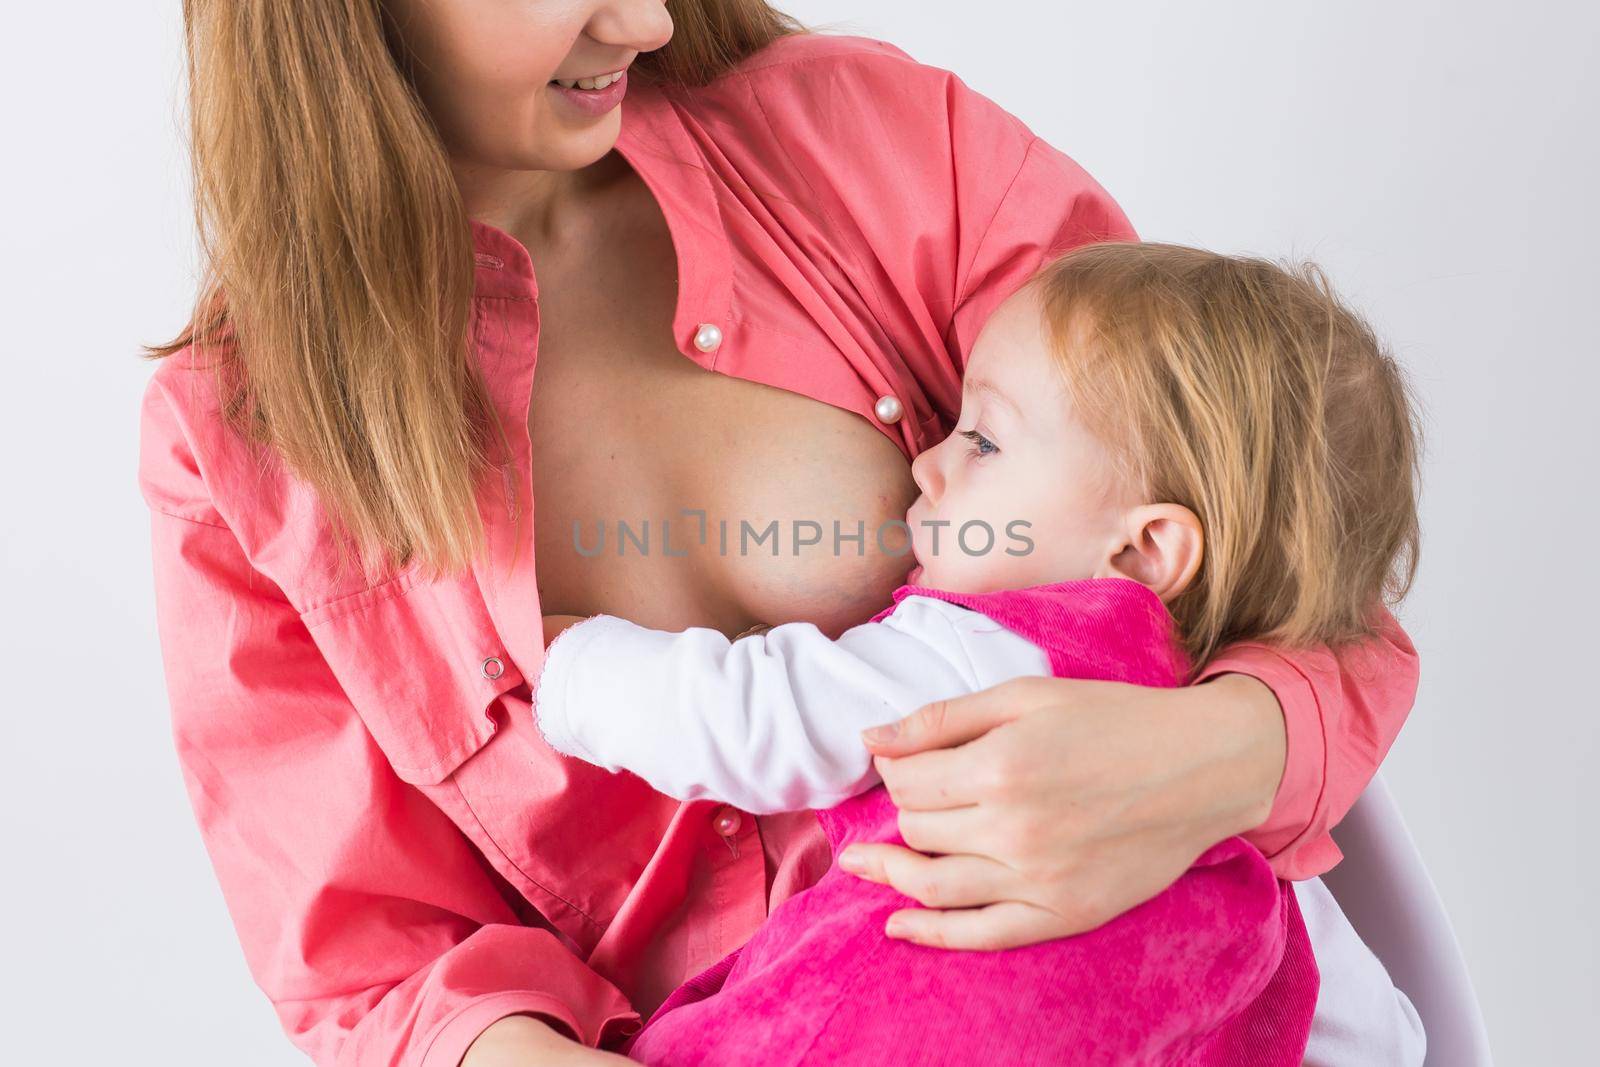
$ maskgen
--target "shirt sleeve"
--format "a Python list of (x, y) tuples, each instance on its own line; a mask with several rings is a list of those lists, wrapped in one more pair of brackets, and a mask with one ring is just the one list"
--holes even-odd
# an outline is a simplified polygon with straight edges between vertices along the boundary
[(1241, 643), (1223, 650), (1195, 679), (1200, 682), (1228, 672), (1254, 676), (1272, 689), (1283, 711), (1287, 745), (1286, 763), (1268, 820), (1244, 837), (1261, 849), (1280, 878), (1298, 880), (1320, 875), (1333, 868), (1343, 856), (1330, 835), (1370, 782), (1403, 725), (1415, 700), (1419, 676), (1417, 652), (1391, 613), (1379, 607), (1376, 634), (1362, 643), (1342, 647), (1287, 651), (1259, 643)]
[(142, 429), (141, 483), (150, 507), (157, 619), (178, 758), (199, 827), (254, 979), (270, 998), (289, 1037), (318, 1064), (456, 1067), (469, 1045), (492, 1022), (510, 1014), (531, 1013), (593, 1046), (610, 1024), (632, 1025), (638, 1019), (620, 992), (582, 963), (550, 930), (522, 923), (486, 872), (485, 863), (445, 814), (393, 773), (283, 593), (249, 564), (229, 527), (209, 505), (194, 464), (156, 388), (148, 392)]
[[(1020, 145), (1020, 158), (1009, 180), (971, 182), (962, 193), (972, 203), (958, 203), (957, 294), (950, 326), (951, 342), (963, 369), (977, 335), (996, 307), (1049, 261), (1075, 247), (1105, 241), (1138, 239), (1132, 224), (1108, 192), (1073, 159), (1031, 132)], [(984, 144), (962, 144), (958, 150), (973, 157), (968, 166), (993, 168), (995, 155), (983, 160)], [(1011, 156), (1018, 152), (1016, 144), (1007, 144)]]
[[(1226, 650), (1204, 670), (1202, 679), (1231, 671), (1253, 675), (1272, 688), (1284, 711), (1289, 758), (1269, 820), (1247, 836), (1266, 854), (1280, 877), (1299, 879), (1326, 872), (1341, 858), (1328, 832), (1343, 817), (1370, 780), (1406, 718), (1414, 698), (1418, 675), (1415, 649), (1393, 618), (1384, 612), (1377, 637), (1337, 653), (1327, 649), (1284, 653), (1262, 644), (1241, 644)], [(955, 295), (948, 345), (961, 369), (981, 328), (998, 305), (1051, 258), (1074, 247), (1106, 240), (1138, 240), (1137, 232), (1114, 200), (1081, 166), (951, 74), (941, 113), (947, 125), (955, 187)]]
[[(569, 627), (552, 643), (536, 691), (535, 705), (542, 733), (555, 749), (613, 771), (629, 770), (665, 794), (684, 800), (715, 798), (756, 814), (833, 806), (879, 781), (859, 731), (900, 718), (927, 702), (976, 691), (998, 667), (1002, 675), (1044, 671), (1038, 649), (1000, 627), (960, 627), (951, 615), (965, 610), (909, 596), (884, 621), (856, 626), (832, 641), (811, 623), (790, 623), (732, 641), (717, 630), (696, 627), (677, 632), (651, 630), (613, 616), (598, 615)], [(975, 657), (971, 642), (985, 645)], [(985, 663), (981, 676), (973, 660)]]
[(832, 41), (821, 34), (789, 47), (832, 55), (828, 62), (774, 64), (752, 79), (762, 115), (739, 134), (752, 137), (762, 160), (775, 160), (784, 181), (804, 193), (804, 210), (844, 272), (835, 285), (871, 315), (858, 325), (877, 360), (866, 372), (876, 393), (909, 391), (904, 378), (914, 378), (921, 394), (912, 415), (927, 422), (926, 433), (946, 433), (959, 408), (960, 376), (974, 339), (991, 312), (1055, 253), (1106, 239), (1136, 239), (1134, 228), (1110, 194), (1076, 161), (1036, 135), (1025, 122), (948, 70), (919, 62), (888, 41)]

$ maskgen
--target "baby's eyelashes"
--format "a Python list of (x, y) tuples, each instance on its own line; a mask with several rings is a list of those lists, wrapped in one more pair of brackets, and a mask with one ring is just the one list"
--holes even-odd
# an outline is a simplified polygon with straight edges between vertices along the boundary
[(998, 447), (985, 435), (976, 430), (967, 430), (957, 432), (972, 444), (970, 454), (977, 456), (991, 455), (999, 451)]

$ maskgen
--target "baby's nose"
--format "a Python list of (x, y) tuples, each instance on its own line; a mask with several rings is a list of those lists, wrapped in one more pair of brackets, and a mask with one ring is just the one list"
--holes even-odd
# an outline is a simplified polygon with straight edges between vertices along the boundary
[(937, 472), (937, 459), (938, 445), (921, 452), (912, 462), (911, 471), (914, 482), (922, 493), (932, 501), (936, 494), (936, 484), (939, 480)]

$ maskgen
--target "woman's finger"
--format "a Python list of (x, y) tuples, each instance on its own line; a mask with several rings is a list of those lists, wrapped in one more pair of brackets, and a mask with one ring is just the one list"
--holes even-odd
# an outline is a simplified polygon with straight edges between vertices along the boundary
[(840, 867), (865, 879), (890, 886), (927, 907), (943, 908), (985, 905), (1009, 899), (1015, 896), (1018, 880), (1014, 872), (1003, 864), (983, 856), (961, 855), (930, 857), (901, 846), (884, 843), (858, 843), (848, 847), (840, 857)]
[(910, 848), (924, 853), (984, 855), (1003, 862), (1007, 857), (995, 855), (993, 825), (995, 818), (994, 810), (977, 804), (964, 807), (935, 810), (901, 810), (898, 815), (898, 828), (903, 839)]
[(981, 736), (997, 725), (1014, 720), (1034, 706), (1040, 696), (1039, 690), (1028, 683), (1053, 679), (1020, 678), (953, 699), (936, 701), (923, 706), (905, 718), (864, 731), (863, 740), (874, 754), (898, 757), (925, 750), (959, 745)]
[(1064, 935), (1065, 931), (1059, 918), (1046, 909), (1018, 901), (1004, 901), (979, 908), (946, 910), (926, 909), (903, 909), (892, 914), (886, 922), (885, 933), (889, 936), (932, 947), (955, 949), (992, 951), (1024, 945)]
[(980, 780), (977, 775), (973, 749), (985, 740), (981, 739), (955, 748), (935, 749), (898, 758), (874, 755), (873, 763), (896, 806), (903, 810), (935, 810), (974, 804), (980, 801)]

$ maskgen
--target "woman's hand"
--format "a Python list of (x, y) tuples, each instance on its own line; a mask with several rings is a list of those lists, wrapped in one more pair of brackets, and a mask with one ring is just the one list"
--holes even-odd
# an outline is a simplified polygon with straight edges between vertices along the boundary
[(885, 931), (891, 936), (945, 948), (1000, 949), (1091, 930), (1169, 887), (1210, 845), (1260, 824), (1269, 815), (1286, 756), (1282, 712), (1270, 689), (1249, 675), (1227, 674), (1199, 685), (1166, 690), (1109, 682), (1030, 677), (1017, 679), (974, 694), (925, 706), (896, 724), (863, 734), (899, 813), (898, 826), (909, 848), (879, 843), (853, 843), (839, 857), (842, 868), (887, 885), (925, 905), (893, 913)]
[(483, 1031), (463, 1056), (459, 1067), (599, 1067), (633, 1063), (626, 1057), (589, 1047), (569, 1038), (538, 1018), (525, 1015), (513, 1015), (498, 1020)]

